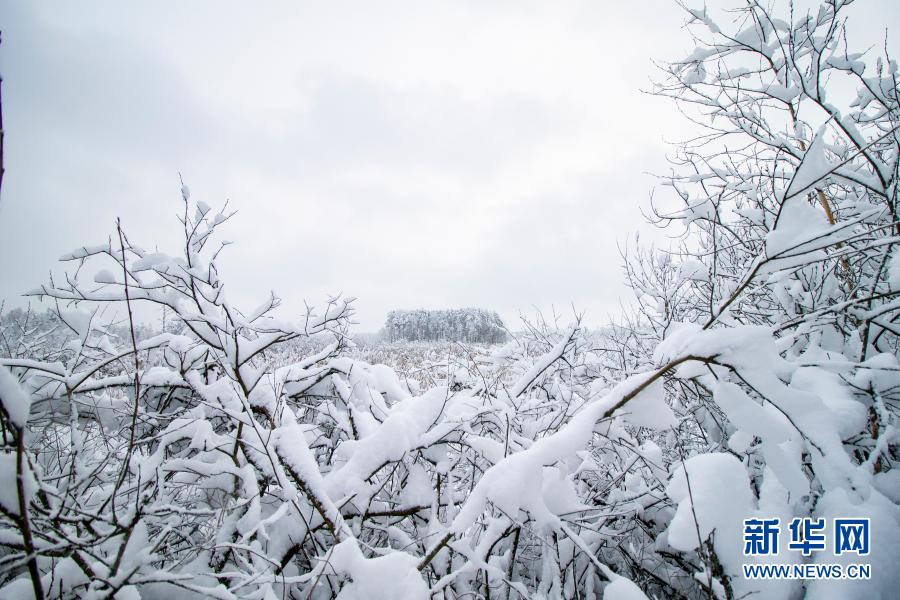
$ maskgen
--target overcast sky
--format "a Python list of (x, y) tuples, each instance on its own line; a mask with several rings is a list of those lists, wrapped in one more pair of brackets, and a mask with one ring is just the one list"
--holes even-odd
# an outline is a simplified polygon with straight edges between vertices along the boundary
[[(478, 306), (498, 310), (508, 322), (534, 307), (587, 310), (588, 322), (601, 325), (625, 297), (617, 246), (636, 232), (651, 233), (641, 220), (654, 180), (644, 173), (665, 171), (666, 142), (688, 131), (670, 102), (642, 94), (655, 70), (650, 59), (677, 59), (692, 49), (681, 11), (673, 1), (583, 2), (159, 2), (0, 2), (6, 166), (0, 209), (0, 297), (19, 304), (18, 295), (44, 281), (60, 255), (80, 245), (105, 242), (119, 215), (134, 242), (176, 253), (181, 172), (196, 198), (216, 207), (227, 199), (240, 214), (223, 231), (234, 242), (221, 261), (230, 301), (250, 311), (273, 288), (291, 311), (338, 292), (356, 297), (358, 329), (376, 331), (390, 308)], [(869, 0), (851, 8), (851, 30), (867, 43), (879, 43), (884, 27), (900, 32), (900, 2)]]

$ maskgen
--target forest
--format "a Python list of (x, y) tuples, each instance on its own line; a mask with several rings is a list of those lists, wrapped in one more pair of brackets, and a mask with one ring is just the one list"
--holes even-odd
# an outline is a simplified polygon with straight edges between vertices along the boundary
[[(538, 317), (507, 325), (488, 310), (396, 311), (388, 314), (384, 336), (400, 348), (360, 351), (353, 338), (354, 299), (336, 295), (298, 315), (285, 314), (274, 291), (244, 309), (230, 302), (221, 267), (229, 226), (244, 215), (208, 204), (181, 187), (176, 244), (134, 239), (122, 225), (59, 258), (67, 274), (37, 283), (27, 297), (42, 309), (5, 313), (0, 324), (0, 598), (392, 599), (812, 599), (893, 598), (900, 586), (900, 259), (898, 201), (900, 98), (897, 63), (885, 48), (855, 48), (843, 0), (827, 0), (808, 14), (752, 1), (719, 19), (711, 9), (684, 9), (694, 51), (658, 67), (652, 88), (674, 118), (687, 119), (695, 136), (673, 148), (670, 171), (659, 178), (652, 204), (639, 206), (653, 223), (678, 234), (669, 248), (637, 243), (623, 247), (622, 274), (634, 298), (607, 328), (589, 331), (577, 313), (568, 323)], [(746, 566), (784, 564), (854, 567), (871, 566), (870, 578), (750, 577)], [(842, 519), (864, 520), (872, 536), (853, 552), (830, 547)], [(748, 552), (747, 527), (777, 520), (782, 531), (770, 553)], [(138, 318), (143, 306), (165, 312), (167, 325), (149, 327)], [(436, 341), (454, 349), (450, 359), (442, 351), (402, 343)], [(827, 550), (809, 552), (820, 523)], [(127, 317), (116, 324), (103, 319), (112, 305)], [(791, 542), (792, 522), (813, 524)]]
[(507, 336), (504, 324), (496, 312), (473, 308), (466, 309), (432, 310), (393, 310), (388, 313), (384, 327), (384, 335), (388, 341), (441, 341), (445, 340), (475, 343), (494, 344), (504, 342)]

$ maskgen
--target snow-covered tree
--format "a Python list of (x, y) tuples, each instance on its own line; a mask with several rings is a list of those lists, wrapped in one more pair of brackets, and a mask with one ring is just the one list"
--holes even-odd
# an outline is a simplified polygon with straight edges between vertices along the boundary
[(385, 320), (384, 334), (389, 341), (459, 341), (473, 343), (495, 344), (507, 340), (507, 334), (504, 324), (496, 312), (475, 308), (442, 310), (394, 310), (389, 312)]

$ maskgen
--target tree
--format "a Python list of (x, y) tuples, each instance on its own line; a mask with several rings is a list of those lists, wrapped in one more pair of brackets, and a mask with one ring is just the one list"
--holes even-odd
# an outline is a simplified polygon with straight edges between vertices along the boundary
[[(737, 456), (746, 471), (745, 514), (768, 511), (786, 523), (789, 516), (830, 517), (840, 513), (879, 514), (876, 505), (887, 501), (896, 519), (895, 492), (883, 475), (898, 455), (893, 429), (900, 400), (891, 371), (897, 366), (900, 281), (896, 280), (898, 234), (897, 189), (900, 111), (896, 63), (890, 59), (850, 52), (843, 1), (826, 1), (816, 12), (782, 18), (753, 0), (729, 15), (740, 30), (731, 32), (709, 10), (687, 10), (697, 49), (686, 59), (667, 65), (654, 93), (674, 100), (702, 132), (678, 148), (672, 174), (664, 179), (682, 206), (654, 212), (657, 224), (685, 229), (680, 245), (672, 251), (630, 251), (625, 273), (640, 299), (638, 312), (624, 329), (622, 344), (658, 345), (654, 360), (690, 351), (713, 359), (705, 370), (679, 374), (666, 386), (673, 405), (684, 407), (673, 455), (691, 456), (669, 485), (667, 494), (694, 513), (669, 525), (668, 543), (680, 552), (664, 562), (699, 561), (712, 594), (737, 597), (763, 589), (766, 597), (786, 597), (798, 590), (799, 582), (765, 585), (743, 579), (738, 568), (744, 560), (715, 517), (696, 509), (702, 502), (736, 502), (730, 493), (713, 490), (689, 498), (687, 473), (701, 481), (715, 472), (726, 477), (705, 455), (737, 467)], [(703, 338), (768, 349), (725, 366), (699, 343)], [(813, 596), (842, 584), (814, 582), (804, 588)], [(694, 525), (700, 538), (684, 529), (680, 539), (671, 537), (677, 523)], [(653, 364), (646, 352), (637, 352), (637, 363)], [(893, 576), (882, 575), (881, 590)]]
[(444, 310), (394, 310), (389, 312), (386, 318), (384, 329), (386, 337), (391, 341), (405, 340), (410, 341), (460, 341), (474, 343), (496, 344), (506, 340), (507, 334), (504, 324), (495, 312), (474, 308)]

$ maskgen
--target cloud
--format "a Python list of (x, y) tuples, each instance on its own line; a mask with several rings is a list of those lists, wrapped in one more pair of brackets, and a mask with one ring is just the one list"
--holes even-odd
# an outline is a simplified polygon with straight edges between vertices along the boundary
[(642, 94), (652, 70), (650, 60), (689, 52), (691, 41), (677, 30), (684, 19), (674, 2), (608, 4), (584, 0), (567, 2), (301, 3), (4, 3), (3, 72), (8, 165), (0, 208), (0, 253), (17, 258), (4, 264), (0, 296), (10, 299), (43, 280), (59, 255), (78, 245), (105, 240), (120, 215), (136, 243), (165, 250), (177, 245), (178, 173), (183, 173), (195, 197), (216, 206), (228, 199), (241, 213), (223, 232), (234, 244), (222, 258), (231, 302), (253, 307), (270, 288), (282, 295), (288, 312), (339, 291), (356, 297), (362, 329), (377, 329), (386, 311), (395, 307), (479, 305), (501, 311), (508, 318), (536, 304), (566, 306), (573, 301), (601, 323), (623, 295), (616, 243), (638, 228), (652, 181), (642, 173), (665, 170), (663, 141), (689, 131), (665, 101)]

